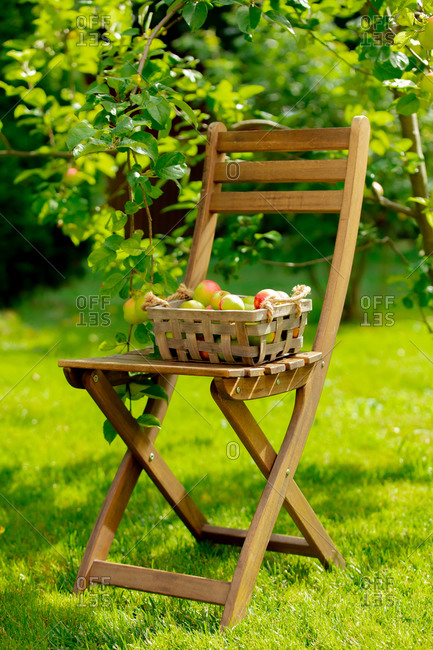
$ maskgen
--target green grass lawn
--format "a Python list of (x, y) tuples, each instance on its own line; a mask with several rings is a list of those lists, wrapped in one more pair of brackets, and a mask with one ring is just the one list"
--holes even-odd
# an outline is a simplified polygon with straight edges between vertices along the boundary
[[(81, 557), (104, 497), (125, 450), (119, 438), (110, 447), (102, 437), (102, 416), (85, 392), (70, 388), (57, 365), (57, 358), (97, 355), (101, 332), (92, 327), (77, 327), (76, 295), (97, 293), (94, 281), (87, 279), (58, 291), (38, 294), (17, 311), (0, 315), (1, 378), (0, 383), (1, 438), (0, 503), (0, 647), (5, 650), (56, 648), (110, 649), (169, 648), (267, 648), (418, 648), (433, 648), (432, 581), (433, 495), (433, 341), (411, 312), (396, 311), (393, 327), (361, 327), (359, 323), (341, 326), (321, 404), (296, 476), (299, 484), (346, 559), (347, 571), (325, 570), (313, 559), (267, 553), (245, 621), (223, 635), (219, 631), (221, 607), (111, 588), (95, 588), (79, 599), (70, 595)], [(209, 379), (181, 377), (157, 445), (171, 467), (213, 524), (248, 527), (265, 481), (244, 450), (233, 460), (226, 448), (237, 438), (209, 397)], [(240, 550), (206, 543), (198, 546), (147, 478), (142, 476), (109, 555), (112, 560), (230, 580)], [(250, 407), (274, 445), (278, 447), (291, 414), (293, 395), (254, 402)], [(297, 533), (286, 512), (281, 512), (275, 532)], [(119, 305), (109, 306), (113, 321), (120, 320)]]

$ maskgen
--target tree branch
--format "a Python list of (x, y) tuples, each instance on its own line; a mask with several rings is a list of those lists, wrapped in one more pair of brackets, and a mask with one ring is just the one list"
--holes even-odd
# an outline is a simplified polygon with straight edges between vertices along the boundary
[[(333, 257), (332, 253), (331, 255), (304, 262), (280, 262), (262, 259), (261, 262), (270, 265), (294, 268), (303, 268), (325, 262), (330, 262)], [(383, 238), (377, 238), (355, 248), (355, 252), (361, 251), (367, 249), (376, 244), (388, 244), (401, 260), (404, 264), (408, 266), (409, 262), (405, 256), (399, 250), (393, 241), (387, 236)]]
[(416, 219), (415, 211), (411, 208), (390, 200), (385, 197), (381, 196), (376, 193), (375, 192), (373, 197), (365, 197), (364, 200), (376, 203), (388, 209), (403, 213)]
[[(11, 148), (7, 148), (6, 150), (0, 150), (0, 156), (23, 157), (21, 158), (29, 157), (33, 158), (40, 157), (64, 158), (66, 159), (73, 158), (73, 153), (64, 151), (49, 151), (45, 152), (31, 151), (25, 151), (15, 150)], [(0, 132), (0, 136), (4, 143), (6, 144), (5, 140)]]
[(166, 14), (166, 15), (155, 27), (150, 34), (143, 52), (143, 54), (139, 62), (139, 65), (137, 70), (137, 74), (141, 76), (142, 71), (147, 60), (151, 44), (158, 34), (161, 29), (171, 18), (184, 4), (184, 2), (182, 2)]
[(12, 148), (9, 141), (2, 131), (0, 131), (0, 137), (6, 147), (6, 149), (9, 153), (12, 149)]

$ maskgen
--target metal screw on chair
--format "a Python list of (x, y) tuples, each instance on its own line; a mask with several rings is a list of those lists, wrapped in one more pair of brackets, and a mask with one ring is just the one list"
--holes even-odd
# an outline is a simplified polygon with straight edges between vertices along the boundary
[(321, 363), (321, 364), (322, 369), (325, 365), (325, 363), (323, 360)]
[(152, 461), (154, 458), (154, 454), (152, 451), (149, 455), (149, 461)]
[(241, 390), (239, 386), (236, 388), (236, 392), (239, 393), (240, 393)]
[(97, 374), (96, 373), (93, 377), (93, 380), (95, 383), (99, 381), (99, 378)]
[(290, 472), (290, 471), (289, 467), (286, 471), (286, 476), (289, 476)]
[(279, 385), (280, 385), (281, 382), (279, 378), (276, 380), (276, 384)]

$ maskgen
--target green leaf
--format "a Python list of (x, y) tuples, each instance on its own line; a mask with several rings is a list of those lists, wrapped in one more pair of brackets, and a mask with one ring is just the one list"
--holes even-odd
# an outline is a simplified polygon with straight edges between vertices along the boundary
[(128, 219), (126, 214), (119, 210), (116, 210), (114, 214), (111, 217), (111, 228), (113, 231), (117, 231), (123, 229), (126, 224)]
[(105, 83), (94, 86), (85, 92), (86, 95), (97, 94), (105, 94), (109, 95), (110, 93), (109, 88)]
[(108, 148), (106, 144), (98, 144), (91, 142), (84, 144), (78, 144), (75, 148), (74, 146), (73, 153), (76, 160), (82, 156), (100, 152), (104, 151)]
[(419, 110), (420, 106), (420, 101), (418, 97), (413, 93), (408, 93), (398, 99), (396, 103), (396, 108), (398, 113), (406, 116), (415, 113)]
[(28, 92), (26, 92), (21, 96), (22, 100), (31, 105), (37, 107), (44, 107), (47, 101), (47, 97), (43, 89), (39, 88), (34, 88)]
[(104, 242), (104, 245), (111, 250), (116, 251), (118, 250), (121, 244), (124, 240), (125, 239), (121, 236), (116, 234), (114, 234), (107, 237)]
[(134, 134), (129, 138), (122, 139), (118, 147), (120, 151), (122, 147), (130, 148), (137, 153), (149, 156), (154, 161), (158, 155), (158, 147), (156, 139), (150, 133), (144, 132), (139, 132)]
[(198, 125), (197, 118), (192, 108), (186, 103), (184, 101), (174, 97), (170, 98), (171, 103), (175, 104), (186, 116), (193, 124), (197, 128)]
[(134, 337), (137, 342), (141, 345), (146, 346), (153, 344), (153, 340), (148, 329), (144, 323), (139, 323), (134, 331)]
[(185, 162), (185, 156), (179, 152), (168, 152), (161, 155), (158, 159), (153, 169), (156, 175), (161, 178), (173, 180), (180, 178), (184, 175), (187, 169)]
[(109, 277), (104, 279), (104, 289), (111, 289), (115, 287), (115, 285), (116, 285), (124, 281), (125, 279), (124, 275), (121, 273), (114, 273), (109, 276)]
[(168, 397), (167, 393), (161, 386), (157, 384), (153, 384), (153, 385), (146, 387), (145, 394), (146, 396), (151, 397), (155, 399), (164, 399), (168, 404)]
[(134, 238), (130, 238), (123, 241), (120, 247), (122, 250), (133, 256), (142, 254), (142, 249), (138, 240)]
[(109, 265), (108, 264), (116, 259), (116, 253), (103, 245), (99, 247), (92, 251), (88, 258), (88, 262), (90, 266), (105, 264)]
[(252, 30), (256, 29), (260, 21), (262, 10), (261, 12), (261, 8), (255, 5), (250, 5), (249, 10), (249, 22)]
[(263, 15), (272, 22), (275, 22), (286, 28), (292, 35), (296, 35), (288, 19), (279, 12), (274, 10), (269, 10)]
[(117, 348), (118, 344), (115, 339), (108, 339), (110, 340), (105, 340), (100, 343), (99, 346), (99, 350), (102, 351), (110, 351), (116, 348)]
[(145, 109), (146, 111), (160, 129), (166, 129), (167, 125), (170, 115), (171, 109), (169, 104), (166, 99), (162, 99), (162, 101), (152, 105)]
[(237, 24), (241, 32), (246, 33), (251, 33), (251, 28), (249, 14), (249, 8), (244, 6), (239, 8), (236, 12), (236, 18)]
[(160, 422), (154, 415), (150, 414), (142, 414), (137, 418), (137, 422), (143, 427), (156, 427), (161, 428), (161, 424)]
[(123, 116), (112, 130), (112, 134), (116, 136), (128, 135), (133, 132), (136, 125), (131, 118), (127, 116)]
[(72, 150), (77, 145), (91, 136), (95, 133), (95, 129), (91, 126), (89, 122), (85, 120), (75, 125), (68, 133), (66, 143), (69, 150)]
[(110, 444), (112, 443), (115, 438), (117, 434), (117, 432), (116, 431), (108, 420), (105, 420), (103, 424), (103, 434), (106, 441)]
[(190, 2), (184, 6), (182, 13), (184, 19), (192, 31), (200, 28), (204, 23), (207, 17), (208, 11), (207, 5), (203, 2), (199, 2), (195, 3)]
[(127, 201), (125, 205), (125, 213), (128, 215), (134, 214), (140, 210), (141, 206), (131, 201)]

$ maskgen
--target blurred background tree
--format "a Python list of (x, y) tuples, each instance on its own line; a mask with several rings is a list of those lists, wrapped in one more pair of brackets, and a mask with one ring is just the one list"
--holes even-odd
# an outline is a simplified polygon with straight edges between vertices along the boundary
[[(433, 303), (432, 283), (433, 235), (431, 198), (427, 183), (432, 130), (431, 99), (432, 2), (375, 1), (321, 2), (267, 0), (255, 3), (231, 0), (192, 3), (127, 1), (121, 6), (108, 0), (92, 5), (76, 0), (19, 2), (1, 28), (19, 37), (5, 42), (4, 67), (3, 156), (8, 159), (2, 181), (9, 188), (18, 187), (21, 220), (48, 226), (38, 232), (64, 232), (76, 244), (90, 240), (97, 249), (113, 234), (106, 225), (127, 201), (127, 152), (96, 144), (80, 157), (68, 147), (68, 134), (85, 120), (95, 120), (96, 104), (88, 100), (97, 97), (100, 108), (108, 97), (94, 90), (110, 76), (129, 80), (132, 84), (126, 95), (145, 92), (151, 75), (160, 74), (160, 84), (173, 76), (172, 91), (161, 90), (170, 101), (177, 97), (166, 124), (142, 125), (158, 138), (159, 154), (180, 151), (188, 165), (197, 171), (175, 178), (159, 178), (155, 185), (165, 193), (152, 198), (153, 235), (164, 244), (158, 247), (161, 260), (179, 278), (185, 264), (198, 192), (205, 129), (210, 120), (221, 119), (231, 128), (242, 120), (271, 120), (286, 128), (347, 125), (354, 114), (366, 114), (372, 122), (371, 156), (359, 244), (347, 314), (353, 314), (358, 298), (358, 288), (372, 248), (390, 246), (403, 272), (396, 277), (406, 305), (430, 309)], [(226, 275), (237, 275), (243, 266), (262, 259), (303, 269), (318, 292), (323, 291), (322, 266), (306, 262), (330, 255), (330, 220), (302, 216), (302, 231), (295, 215), (284, 222), (270, 216), (242, 217), (221, 222), (216, 244), (217, 270)], [(138, 201), (134, 215), (135, 228), (148, 246), (148, 216)], [(154, 28), (170, 13), (170, 17), (153, 41), (144, 74), (138, 65)], [(108, 254), (108, 264), (93, 253), (93, 267), (112, 278), (115, 263)], [(3, 212), (9, 233), (17, 223), (17, 208), (11, 199)], [(69, 137), (74, 147), (93, 143), (85, 129)], [(33, 268), (33, 285), (40, 277), (42, 266), (37, 259)], [(27, 248), (14, 256), (31, 264)], [(39, 246), (54, 267), (48, 243)], [(16, 150), (35, 152), (39, 155), (18, 156)], [(108, 110), (101, 109), (99, 129)], [(128, 236), (132, 214), (128, 214), (126, 225)], [(276, 254), (272, 246), (283, 239)], [(167, 216), (169, 203), (177, 203)], [(78, 250), (74, 261), (83, 259)], [(181, 187), (179, 200), (175, 182)], [(417, 125), (422, 124), (422, 140)]]

